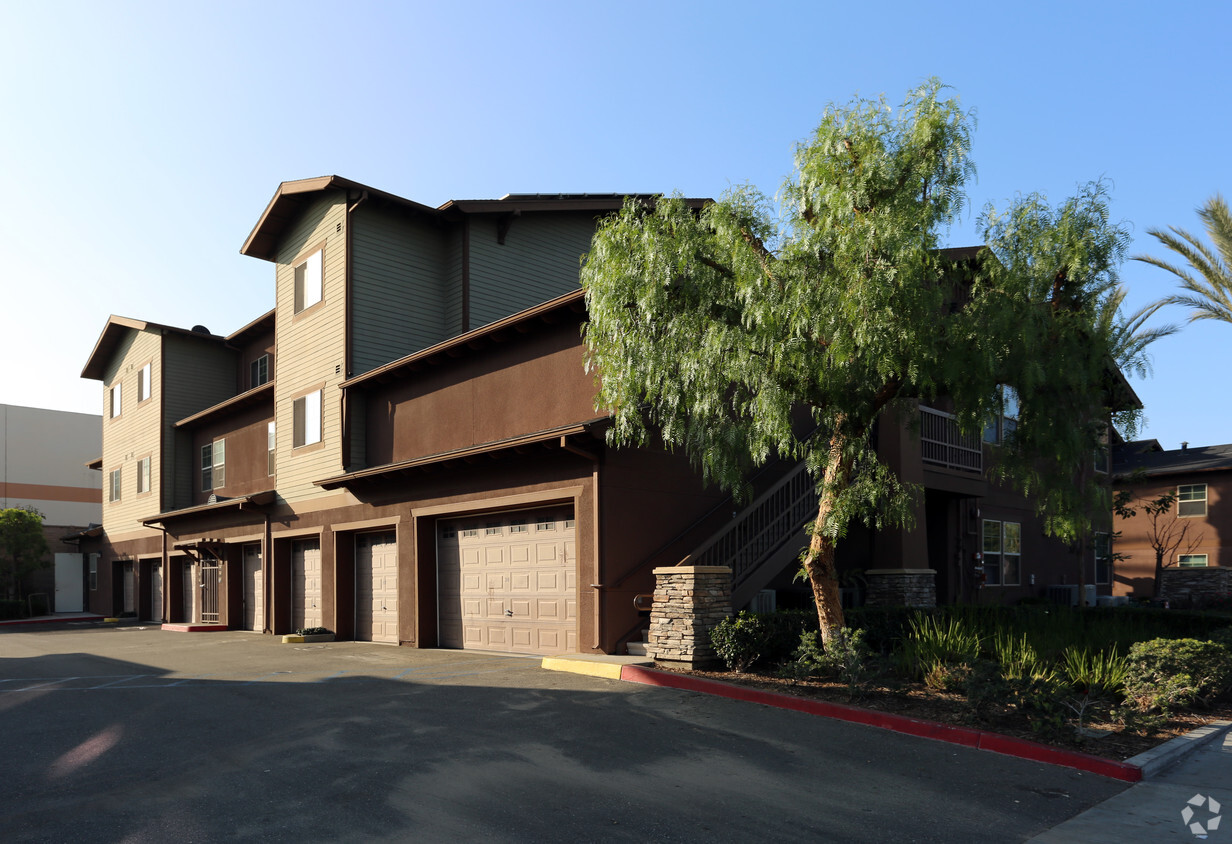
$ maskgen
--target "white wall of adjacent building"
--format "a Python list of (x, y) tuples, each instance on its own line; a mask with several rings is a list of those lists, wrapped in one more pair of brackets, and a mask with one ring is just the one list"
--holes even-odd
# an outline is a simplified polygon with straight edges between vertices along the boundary
[(32, 506), (44, 514), (45, 525), (83, 526), (102, 522), (102, 472), (87, 468), (87, 464), (101, 456), (102, 416), (0, 404), (0, 508)]

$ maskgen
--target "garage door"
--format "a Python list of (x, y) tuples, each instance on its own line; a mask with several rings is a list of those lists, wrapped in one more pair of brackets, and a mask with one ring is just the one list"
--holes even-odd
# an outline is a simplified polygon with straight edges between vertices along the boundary
[(296, 630), (323, 626), (321, 604), (321, 559), (319, 539), (297, 541), (292, 544), (292, 627)]
[(376, 534), (361, 534), (356, 537), (355, 567), (356, 573), (356, 616), (355, 639), (365, 641), (398, 643), (397, 619), (397, 546), (395, 532), (385, 532)]
[(243, 547), (243, 562), (244, 616), (243, 629), (260, 632), (264, 630), (264, 620), (263, 575), (260, 545), (250, 544)]
[(575, 525), (571, 509), (559, 509), (486, 515), (438, 522), (439, 633), (441, 646), (548, 654), (577, 652), (577, 579)]

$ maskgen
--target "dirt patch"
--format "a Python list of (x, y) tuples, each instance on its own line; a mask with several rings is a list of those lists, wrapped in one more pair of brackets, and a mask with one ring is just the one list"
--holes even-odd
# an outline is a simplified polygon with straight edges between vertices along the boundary
[(1223, 701), (1210, 709), (1176, 714), (1168, 721), (1148, 731), (1135, 732), (1124, 729), (1122, 724), (1093, 719), (1086, 726), (1103, 734), (1098, 738), (1069, 735), (1051, 735), (1035, 730), (1025, 716), (1008, 705), (996, 707), (980, 719), (973, 715), (964, 695), (931, 690), (919, 683), (896, 684), (893, 688), (875, 687), (853, 698), (845, 685), (824, 680), (785, 678), (766, 674), (689, 670), (656, 666), (662, 670), (769, 691), (838, 703), (930, 721), (979, 729), (1123, 761), (1215, 720), (1232, 720), (1232, 702)]

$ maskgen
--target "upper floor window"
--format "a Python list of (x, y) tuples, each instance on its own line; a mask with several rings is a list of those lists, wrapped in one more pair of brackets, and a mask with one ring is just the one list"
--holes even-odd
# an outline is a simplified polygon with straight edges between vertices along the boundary
[(322, 298), (322, 263), (323, 251), (318, 249), (294, 268), (294, 312), (298, 313), (320, 302)]
[(1110, 534), (1106, 532), (1095, 532), (1093, 539), (1094, 560), (1095, 568), (1095, 583), (1101, 585), (1111, 583), (1112, 567), (1111, 538)]
[(121, 415), (122, 403), (122, 384), (118, 382), (110, 386), (109, 395), (109, 418), (115, 418)]
[(267, 428), (267, 468), (269, 477), (276, 475), (276, 430), (274, 421), (269, 421)]
[(144, 402), (150, 398), (152, 393), (151, 381), (152, 373), (152, 364), (148, 363), (139, 370), (138, 377), (138, 393), (137, 397), (138, 403)]
[(983, 564), (986, 585), (1020, 585), (1021, 554), (1021, 523), (986, 519), (983, 522)]
[(1208, 567), (1208, 554), (1183, 554), (1178, 556), (1178, 566), (1182, 568), (1189, 568)]
[(1178, 505), (1177, 516), (1188, 517), (1192, 516), (1203, 517), (1207, 515), (1207, 485), (1203, 484), (1179, 485), (1177, 496)]
[(321, 406), (322, 392), (319, 390), (293, 400), (293, 447), (299, 447), (320, 442), (322, 434)]
[(109, 485), (108, 502), (115, 502), (121, 500), (122, 483), (122, 469), (118, 468), (109, 473)]
[(261, 386), (269, 381), (269, 354), (264, 354), (250, 363), (250, 372), (249, 389)]
[(997, 390), (999, 412), (989, 417), (985, 425), (984, 436), (984, 441), (993, 444), (1005, 443), (1013, 434), (1018, 424), (1019, 406), (1016, 391), (1010, 386), (1000, 386)]
[(146, 493), (151, 491), (151, 470), (152, 458), (148, 456), (137, 461), (137, 493), (140, 494)]
[(225, 486), (225, 439), (221, 439), (205, 445), (201, 448), (201, 465), (202, 491), (208, 491)]

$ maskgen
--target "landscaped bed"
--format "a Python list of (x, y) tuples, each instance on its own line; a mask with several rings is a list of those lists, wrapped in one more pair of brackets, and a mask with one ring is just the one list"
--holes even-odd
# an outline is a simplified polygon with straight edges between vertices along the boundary
[(847, 617), (856, 634), (825, 656), (812, 637), (799, 638), (816, 620), (810, 613), (743, 614), (716, 631), (716, 645), (730, 669), (687, 673), (764, 690), (852, 705), (919, 719), (976, 728), (1119, 760), (1127, 759), (1213, 720), (1232, 720), (1232, 615), (1126, 608), (1079, 610), (1044, 606), (1011, 608), (955, 607), (929, 611), (859, 610)]

